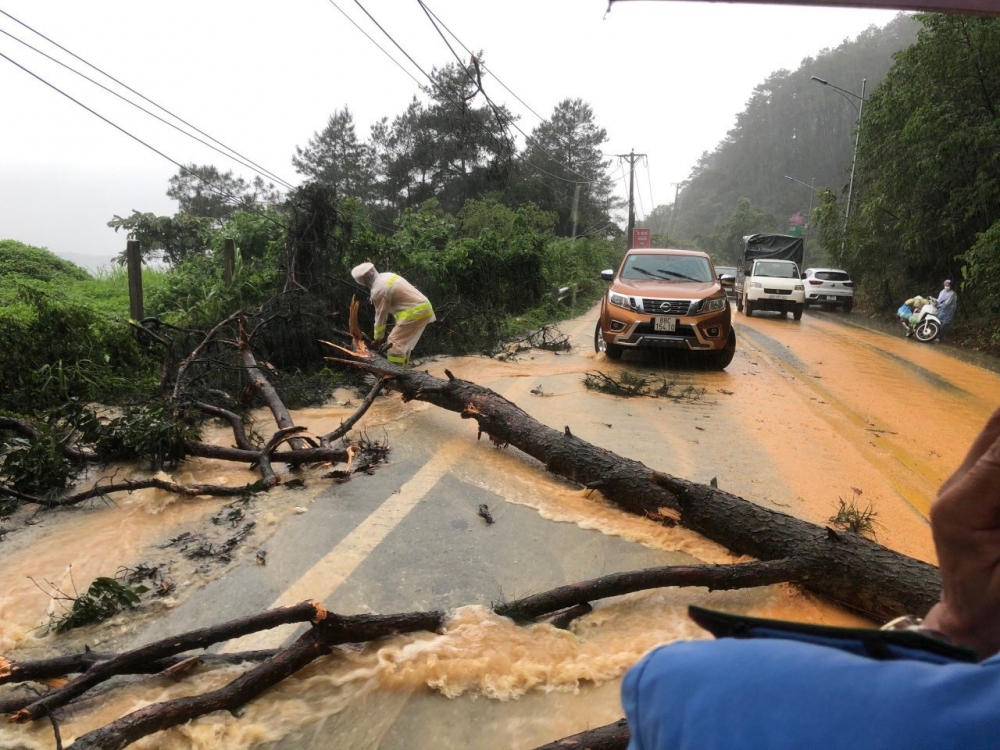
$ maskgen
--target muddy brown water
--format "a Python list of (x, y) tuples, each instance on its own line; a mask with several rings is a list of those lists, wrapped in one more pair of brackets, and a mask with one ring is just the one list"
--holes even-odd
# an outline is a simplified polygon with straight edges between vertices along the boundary
[[(572, 353), (529, 352), (513, 363), (471, 358), (425, 363), (437, 375), (447, 366), (455, 375), (492, 387), (553, 428), (570, 424), (575, 435), (664, 471), (719, 486), (754, 501), (818, 523), (827, 523), (841, 497), (873, 505), (878, 541), (907, 554), (935, 561), (926, 513), (939, 483), (953, 470), (990, 412), (1000, 403), (1000, 377), (935, 348), (840, 324), (834, 316), (806, 316), (798, 323), (773, 316), (736, 317), (739, 346), (734, 362), (725, 373), (708, 372), (668, 357), (630, 355), (614, 363), (592, 352), (593, 313), (563, 325), (575, 345)], [(157, 748), (440, 747), (526, 748), (618, 719), (620, 677), (644, 652), (662, 643), (705, 636), (684, 615), (688, 603), (759, 615), (834, 624), (856, 624), (858, 619), (787, 585), (732, 592), (663, 589), (605, 601), (565, 632), (541, 625), (521, 629), (479, 605), (456, 608), (444, 633), (411, 635), (320, 660), (248, 706), (238, 718), (216, 713), (140, 742), (139, 747)], [(35, 656), (69, 651), (82, 645), (116, 647), (144, 623), (182, 603), (189, 592), (227, 570), (183, 563), (174, 552), (157, 547), (182, 530), (205, 527), (225, 503), (212, 497), (185, 501), (152, 489), (116, 499), (118, 505), (40, 514), (40, 522), (11, 534), (0, 546), (0, 654)], [(392, 443), (424, 440), (431, 430), (442, 437), (448, 475), (537, 513), (547, 523), (570, 523), (665, 553), (678, 562), (732, 562), (726, 550), (683, 529), (671, 529), (628, 514), (547, 474), (531, 458), (476, 442), (474, 425), (425, 404), (403, 404), (394, 396), (378, 400), (360, 428), (389, 436)], [(50, 581), (64, 590), (145, 560), (166, 563), (179, 584), (175, 593), (135, 614), (56, 638), (38, 627), (59, 604), (31, 581)], [(219, 687), (241, 671), (236, 668), (202, 672), (178, 683), (157, 677), (140, 680), (61, 712), (65, 741), (143, 705)], [(246, 512), (258, 525), (233, 565), (244, 563), (297, 508), (306, 508), (328, 485), (312, 480), (304, 490), (279, 489), (257, 498)], [(622, 399), (588, 391), (581, 385), (584, 373), (599, 370), (612, 375), (627, 370), (669, 380), (682, 399)], [(173, 474), (178, 481), (241, 485), (255, 476), (240, 468), (199, 459)], [(0, 726), (0, 747), (51, 748), (54, 742), (47, 722), (24, 727)], [(294, 413), (294, 421), (321, 435), (353, 411), (342, 394), (339, 403)], [(211, 438), (227, 442), (221, 427)], [(501, 522), (505, 508), (492, 509)]]

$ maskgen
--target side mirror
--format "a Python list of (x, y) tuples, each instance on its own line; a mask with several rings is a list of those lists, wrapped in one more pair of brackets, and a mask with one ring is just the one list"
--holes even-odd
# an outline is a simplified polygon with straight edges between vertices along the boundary
[(719, 278), (720, 285), (724, 287), (733, 287), (735, 282), (735, 277), (731, 275), (727, 274), (722, 274)]
[(800, 277), (800, 279), (805, 280), (807, 276), (805, 273), (802, 273)]
[(604, 269), (600, 275), (602, 280), (606, 282), (611, 282), (614, 278), (614, 269)]

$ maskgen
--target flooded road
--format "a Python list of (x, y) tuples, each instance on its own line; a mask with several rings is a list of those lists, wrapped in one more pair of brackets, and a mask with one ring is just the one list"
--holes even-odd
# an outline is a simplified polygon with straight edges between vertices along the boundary
[[(46, 515), (42, 525), (0, 544), (0, 651), (64, 652), (74, 643), (130, 645), (311, 597), (342, 614), (448, 608), (452, 618), (443, 634), (417, 634), (323, 659), (248, 706), (239, 719), (218, 713), (150, 738), (137, 746), (173, 748), (324, 748), (334, 743), (351, 748), (528, 748), (620, 718), (620, 676), (647, 650), (660, 643), (704, 636), (684, 615), (688, 603), (771, 617), (837, 624), (858, 623), (858, 619), (787, 585), (728, 592), (665, 589), (603, 601), (565, 632), (541, 624), (525, 630), (489, 612), (489, 604), (604, 574), (656, 565), (735, 560), (725, 549), (689, 532), (628, 515), (546, 473), (535, 460), (476, 440), (476, 425), (451, 413), (390, 395), (379, 399), (359, 427), (393, 446), (388, 467), (337, 486), (310, 473), (303, 490), (280, 489), (257, 498), (247, 511), (257, 526), (233, 564), (215, 572), (178, 569), (179, 590), (152, 615), (55, 638), (32, 631), (52, 603), (26, 579), (65, 581), (70, 564), (78, 587), (121, 566), (162, 559), (157, 545), (210, 518), (224, 505), (217, 498), (175, 502), (138, 492), (115, 506)], [(468, 358), (424, 362), (423, 367), (440, 376), (446, 367), (457, 376), (493, 388), (543, 422), (662, 471), (718, 486), (766, 506), (825, 525), (843, 499), (873, 506), (878, 541), (907, 554), (934, 562), (927, 512), (937, 486), (951, 472), (1000, 398), (1000, 376), (947, 356), (942, 349), (845, 325), (838, 315), (807, 315), (801, 320), (737, 315), (738, 353), (726, 372), (708, 372), (658, 357), (629, 354), (617, 363), (592, 353), (593, 313), (561, 326), (574, 345), (571, 353), (525, 352), (515, 363)], [(235, 669), (206, 671), (180, 683), (152, 677), (73, 709), (61, 716), (64, 741), (144, 704), (219, 687), (240, 671)], [(622, 399), (586, 390), (582, 382), (586, 372), (627, 372), (666, 379), (677, 398)], [(39, 721), (30, 727), (0, 727), (0, 747), (52, 748), (51, 727)], [(319, 435), (353, 412), (345, 397), (337, 404), (293, 413), (294, 421)], [(297, 633), (292, 627), (256, 634), (221, 646), (225, 652), (279, 646)], [(198, 480), (241, 485), (250, 474), (206, 461), (186, 467)], [(486, 503), (496, 522), (488, 526), (476, 513)], [(267, 551), (267, 565), (254, 564), (257, 550)], [(82, 550), (80, 533), (96, 542)]]

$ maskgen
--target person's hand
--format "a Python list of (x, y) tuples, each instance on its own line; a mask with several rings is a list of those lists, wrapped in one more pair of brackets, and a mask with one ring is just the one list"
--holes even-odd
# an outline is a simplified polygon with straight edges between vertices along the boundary
[(997, 409), (973, 444), (962, 465), (941, 487), (930, 513), (932, 530), (938, 555), (943, 586), (941, 601), (933, 607), (924, 620), (924, 626), (941, 632), (957, 644), (973, 648), (982, 660), (1000, 651), (1000, 409)]

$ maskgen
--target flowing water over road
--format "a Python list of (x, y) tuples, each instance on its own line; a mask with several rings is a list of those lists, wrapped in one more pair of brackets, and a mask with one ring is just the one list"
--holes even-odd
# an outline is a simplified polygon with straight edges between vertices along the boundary
[[(392, 395), (379, 399), (360, 427), (394, 446), (389, 466), (340, 486), (308, 473), (304, 490), (282, 488), (257, 498), (245, 513), (257, 524), (231, 565), (214, 568), (190, 564), (160, 545), (186, 530), (207, 528), (225, 504), (218, 499), (174, 500), (154, 491), (136, 493), (112, 506), (38, 516), (43, 521), (0, 542), (0, 654), (66, 652), (85, 643), (105, 649), (124, 647), (278, 605), (315, 597), (342, 614), (446, 607), (453, 612), (445, 633), (412, 635), (323, 659), (248, 706), (239, 719), (219, 713), (148, 739), (139, 747), (529, 748), (621, 717), (618, 692), (622, 673), (653, 645), (704, 635), (684, 615), (689, 603), (758, 615), (836, 624), (856, 623), (856, 618), (787, 585), (727, 592), (665, 589), (608, 600), (564, 632), (545, 625), (519, 628), (489, 612), (489, 603), (616, 571), (674, 563), (734, 561), (726, 550), (692, 533), (628, 515), (547, 473), (532, 458), (476, 440), (475, 425), (454, 414)], [(935, 561), (926, 513), (939, 483), (952, 471), (990, 412), (1000, 404), (1000, 378), (933, 347), (844, 324), (843, 316), (807, 314), (800, 323), (776, 317), (736, 317), (740, 350), (726, 373), (707, 372), (653, 356), (632, 356), (614, 363), (592, 353), (593, 313), (562, 326), (575, 344), (572, 353), (525, 352), (516, 363), (470, 358), (425, 362), (434, 375), (448, 368), (457, 376), (495, 389), (545, 423), (664, 471), (720, 487), (773, 508), (825, 525), (842, 498), (873, 506), (878, 541), (907, 554)], [(68, 586), (70, 565), (77, 586), (139, 562), (164, 563), (180, 585), (175, 593), (142, 615), (56, 637), (33, 632), (52, 603), (26, 576)], [(240, 670), (207, 671), (180, 682), (151, 677), (62, 712), (64, 741), (143, 704), (219, 687)], [(612, 375), (628, 370), (668, 381), (676, 398), (619, 399), (584, 389), (583, 374), (598, 370)], [(243, 484), (252, 474), (206, 461), (194, 462), (176, 474), (180, 480)], [(0, 727), (0, 747), (53, 747), (51, 729), (45, 721), (28, 727)], [(321, 435), (354, 410), (342, 398), (339, 404), (296, 412), (293, 419)], [(295, 634), (292, 628), (257, 634), (223, 646), (226, 651), (277, 646)], [(497, 522), (488, 527), (476, 514), (484, 502)], [(256, 550), (267, 551), (267, 566), (253, 564)]]

